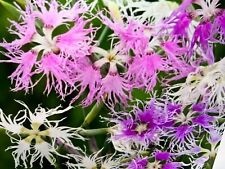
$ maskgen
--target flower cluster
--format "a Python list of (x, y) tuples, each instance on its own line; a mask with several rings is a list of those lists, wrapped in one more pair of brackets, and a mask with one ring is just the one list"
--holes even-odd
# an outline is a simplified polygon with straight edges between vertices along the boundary
[[(145, 167), (153, 165), (160, 169), (170, 165), (174, 165), (174, 168), (179, 168), (183, 166), (189, 166), (190, 168), (194, 168), (194, 166), (203, 167), (209, 158), (214, 158), (217, 151), (219, 140), (220, 142), (223, 126), (218, 125), (219, 118), (213, 115), (211, 110), (207, 109), (205, 104), (201, 103), (184, 106), (170, 102), (165, 99), (162, 100), (152, 99), (149, 103), (142, 103), (139, 100), (132, 110), (127, 113), (125, 112), (117, 113), (108, 121), (113, 122), (111, 133), (111, 140), (116, 150), (124, 154), (125, 158), (128, 154), (137, 158), (130, 161), (128, 168), (133, 169), (131, 166), (136, 165), (136, 169), (140, 165)], [(155, 150), (155, 157), (151, 155), (143, 159), (139, 159), (147, 152), (150, 153), (153, 146)], [(177, 161), (181, 157), (187, 157), (191, 160), (185, 162)], [(203, 142), (205, 138), (208, 144), (212, 147), (209, 149)], [(153, 157), (156, 159), (155, 162), (151, 162)], [(159, 161), (168, 161), (169, 164), (161, 162)], [(167, 159), (159, 159), (164, 157)], [(199, 160), (204, 158), (204, 161)]]

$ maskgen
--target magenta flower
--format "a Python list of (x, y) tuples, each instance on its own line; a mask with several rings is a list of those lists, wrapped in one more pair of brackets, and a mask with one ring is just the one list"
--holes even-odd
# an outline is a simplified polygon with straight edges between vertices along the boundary
[(159, 151), (155, 153), (155, 159), (159, 161), (161, 161), (165, 160), (165, 161), (169, 160), (170, 156), (171, 156), (170, 153), (166, 152), (159, 152)]
[(177, 80), (187, 76), (190, 72), (192, 72), (196, 69), (195, 67), (190, 61), (187, 57), (188, 52), (188, 48), (186, 47), (180, 47), (177, 42), (168, 41), (166, 42), (164, 42), (162, 47), (166, 54), (167, 64), (172, 65), (170, 69), (174, 72), (174, 77), (169, 80)]
[(225, 12), (224, 10), (222, 11), (221, 12), (218, 16), (217, 15), (213, 23), (212, 30), (213, 31), (212, 40), (219, 43), (224, 44), (225, 42), (224, 37), (225, 39)]
[(130, 113), (122, 112), (118, 117), (116, 114), (116, 119), (111, 119), (112, 122), (115, 122), (115, 131), (113, 131), (112, 136), (112, 142), (116, 144), (115, 145), (116, 147), (118, 142), (121, 142), (122, 146), (123, 144), (127, 144), (129, 143), (131, 147), (133, 143), (134, 144), (145, 146), (149, 146), (147, 145), (151, 143), (157, 144), (164, 132), (165, 124), (167, 121), (165, 120), (165, 116), (164, 112), (160, 108), (156, 107), (154, 100), (152, 100), (149, 105), (148, 105), (142, 109), (138, 108), (139, 103), (135, 107)]

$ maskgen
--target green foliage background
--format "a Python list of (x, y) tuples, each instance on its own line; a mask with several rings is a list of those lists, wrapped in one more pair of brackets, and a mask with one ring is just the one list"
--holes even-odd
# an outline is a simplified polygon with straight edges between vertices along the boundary
[[(43, 93), (45, 86), (45, 80), (42, 80), (35, 88), (34, 86), (33, 92), (27, 94), (23, 91), (19, 92), (14, 92), (10, 91), (12, 85), (8, 77), (15, 69), (17, 65), (6, 63), (0, 63), (0, 107), (5, 112), (3, 113), (16, 115), (17, 111), (24, 108), (13, 100), (21, 100), (25, 102), (29, 106), (32, 111), (40, 104), (44, 107), (53, 108), (61, 104), (64, 107), (68, 106), (70, 98), (66, 98), (66, 101), (61, 101), (59, 97), (53, 91), (47, 96)], [(8, 33), (7, 29), (10, 25), (8, 19), (17, 20), (19, 15), (13, 8), (13, 7), (8, 5), (1, 0), (0, 1), (0, 41), (4, 40), (11, 41), (14, 37)], [(0, 132), (0, 169), (10, 169), (14, 168), (14, 162), (13, 158), (11, 154), (11, 150), (5, 151), (8, 147), (12, 145), (9, 138), (2, 129)], [(57, 119), (67, 116), (67, 118), (64, 122), (65, 125), (72, 126), (76, 127), (81, 125), (83, 121), (85, 116), (91, 108), (91, 106), (87, 108), (82, 108), (79, 104), (79, 100), (74, 104), (75, 108), (66, 114), (57, 116)], [(101, 148), (104, 146), (110, 148), (111, 145), (106, 142), (106, 136), (99, 136), (95, 138), (90, 138), (93, 143), (96, 141), (97, 147)], [(225, 48), (221, 46), (218, 46), (215, 51), (218, 60), (225, 55)], [(134, 97), (141, 99), (145, 99), (149, 95), (139, 90), (135, 90), (133, 93)], [(88, 127), (93, 128), (97, 128), (104, 127), (104, 124), (100, 123), (98, 118)], [(108, 110), (105, 108), (103, 108), (101, 113), (103, 116), (108, 114)], [(55, 168), (45, 163), (44, 167), (48, 169)], [(4, 1), (10, 4), (12, 4), (16, 1), (8, 0)], [(41, 167), (37, 164), (33, 169), (38, 169)], [(107, 43), (103, 43), (103, 47), (107, 49)], [(0, 55), (0, 59), (6, 59), (1, 53)], [(95, 21), (94, 25), (99, 25), (99, 21)], [(18, 0), (19, 3), (24, 3), (24, 0)], [(64, 161), (59, 160), (58, 163), (63, 163)], [(177, 0), (177, 2), (181, 2), (181, 0)], [(82, 145), (82, 143), (74, 143), (78, 144)], [(60, 168), (64, 168), (62, 164)], [(60, 0), (63, 2), (66, 0)], [(1, 47), (0, 50), (4, 50)], [(101, 1), (98, 2), (101, 3)]]

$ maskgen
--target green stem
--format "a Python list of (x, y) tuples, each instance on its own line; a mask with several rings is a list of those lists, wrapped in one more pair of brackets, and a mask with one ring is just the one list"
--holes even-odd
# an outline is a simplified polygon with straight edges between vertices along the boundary
[(110, 133), (110, 128), (100, 128), (98, 129), (94, 129), (82, 130), (78, 133), (81, 134), (83, 136), (94, 136), (108, 133), (109, 131)]
[(87, 127), (96, 117), (99, 113), (104, 104), (102, 101), (100, 103), (96, 103), (91, 110), (87, 115), (84, 120), (83, 124), (80, 126), (83, 128)]
[(212, 169), (213, 167), (214, 162), (215, 158), (211, 157), (210, 158), (207, 163), (206, 168), (207, 169)]
[(108, 28), (106, 25), (102, 32), (99, 38), (98, 39), (98, 46), (101, 44), (104, 39), (106, 34), (107, 34)]

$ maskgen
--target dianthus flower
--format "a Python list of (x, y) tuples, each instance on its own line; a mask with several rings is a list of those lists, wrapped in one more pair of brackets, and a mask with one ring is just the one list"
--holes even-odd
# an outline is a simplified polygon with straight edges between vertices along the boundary
[[(13, 42), (5, 42), (1, 45), (9, 52), (5, 52), (5, 56), (9, 58), (9, 60), (3, 60), (0, 62), (10, 62), (18, 65), (16, 69), (10, 77), (12, 81), (15, 81), (15, 86), (14, 91), (23, 90), (27, 92), (37, 84), (39, 80), (34, 83), (33, 78), (34, 75), (40, 74), (39, 78), (45, 76), (47, 79), (46, 89), (45, 90), (48, 95), (53, 87), (59, 95), (60, 94), (63, 98), (75, 89), (74, 84), (73, 75), (76, 71), (77, 61), (79, 58), (86, 57), (89, 53), (89, 49), (92, 42), (93, 27), (85, 28), (88, 22), (83, 15), (88, 11), (89, 7), (84, 1), (77, 1), (74, 5), (70, 5), (68, 2), (64, 5), (54, 0), (47, 1), (41, 0), (35, 0), (37, 1), (27, 3), (25, 11), (24, 11), (18, 7), (21, 15), (19, 21), (11, 21), (11, 26), (8, 31), (17, 37)], [(60, 26), (65, 31), (59, 32), (58, 30)]]
[[(14, 150), (12, 154), (14, 158), (15, 162), (15, 167), (21, 166), (21, 165), (27, 168), (29, 163), (31, 168), (33, 167), (33, 163), (39, 160), (42, 168), (43, 166), (43, 158), (47, 159), (53, 166), (56, 160), (54, 156), (55, 155), (67, 158), (66, 156), (62, 155), (56, 150), (57, 146), (56, 141), (58, 140), (68, 145), (74, 149), (78, 148), (74, 147), (71, 141), (72, 138), (83, 139), (78, 133), (79, 130), (65, 126), (59, 126), (59, 122), (62, 120), (49, 120), (48, 118), (54, 115), (63, 113), (71, 109), (73, 107), (68, 107), (62, 110), (59, 110), (60, 107), (53, 109), (46, 110), (39, 106), (35, 110), (33, 114), (26, 105), (20, 101), (16, 101), (22, 105), (27, 109), (20, 110), (16, 116), (12, 120), (11, 115), (6, 116), (1, 109), (0, 114), (0, 127), (6, 130), (7, 134), (11, 137), (11, 141), (14, 145), (9, 147), (8, 149), (12, 149)], [(26, 127), (26, 122), (30, 122), (30, 127)]]
[[(224, 73), (225, 69), (224, 68), (225, 63), (225, 59), (222, 59), (222, 60), (211, 65), (199, 67), (195, 72), (189, 74), (187, 78), (185, 83), (181, 83), (174, 85), (170, 87), (170, 92), (167, 93), (172, 96), (176, 102), (177, 102), (183, 105), (194, 104), (198, 102), (200, 99), (200, 102), (205, 103), (207, 108), (212, 109), (214, 109), (214, 111), (222, 111), (224, 107), (225, 102), (224, 97), (224, 89), (225, 83), (224, 78), (225, 80)], [(175, 92), (173, 92), (174, 89), (179, 89)]]
[[(131, 112), (128, 113), (124, 112), (119, 113), (117, 112), (114, 118), (109, 121), (114, 122), (115, 122), (115, 125), (112, 130), (112, 134), (111, 138), (112, 142), (113, 143), (116, 150), (121, 151), (127, 151), (122, 149), (126, 148), (131, 149), (132, 149), (132, 146), (139, 146), (148, 147), (148, 145), (152, 143), (154, 144), (158, 144), (162, 135), (164, 134), (164, 125), (166, 122), (164, 111), (154, 105), (154, 100), (152, 100), (149, 105), (142, 107), (143, 106), (141, 102), (138, 102)], [(141, 106), (142, 108), (138, 107)]]
[(75, 163), (67, 162), (67, 166), (71, 169), (92, 169), (96, 168), (107, 169), (114, 169), (118, 168), (119, 163), (115, 160), (117, 159), (113, 159), (114, 155), (110, 156), (111, 155), (103, 156), (99, 156), (101, 150), (99, 151), (94, 153), (90, 155), (83, 154), (79, 155), (70, 154), (70, 155), (75, 161)]

